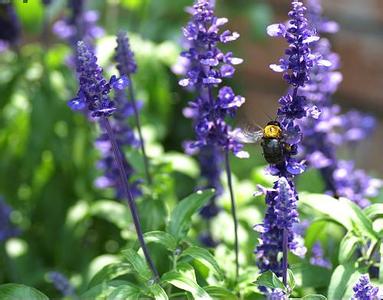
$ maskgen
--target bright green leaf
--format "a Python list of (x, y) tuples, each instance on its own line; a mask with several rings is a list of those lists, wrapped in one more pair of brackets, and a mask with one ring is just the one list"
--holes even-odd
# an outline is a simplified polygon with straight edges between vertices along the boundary
[(120, 229), (126, 229), (130, 226), (131, 222), (131, 215), (127, 206), (121, 203), (115, 201), (107, 200), (96, 201), (90, 208), (91, 215), (100, 217), (106, 220), (115, 225)]
[(213, 196), (214, 192), (213, 190), (206, 190), (204, 191), (199, 191), (187, 197), (180, 202), (178, 204), (173, 211), (168, 225), (167, 231), (172, 235), (178, 240), (183, 239), (186, 235), (190, 227), (191, 219), (192, 215), (195, 213)]
[(233, 300), (239, 299), (237, 297), (237, 296), (230, 291), (222, 287), (212, 286), (209, 286), (204, 288), (204, 290), (214, 299)]
[(361, 275), (360, 270), (356, 269), (355, 265), (350, 263), (350, 264), (339, 265), (334, 271), (332, 276), (328, 290), (328, 300), (350, 299), (347, 296), (347, 292), (349, 292), (352, 287), (351, 284), (353, 284), (357, 278)]
[(163, 289), (159, 284), (155, 284), (151, 286), (150, 285), (149, 289), (153, 296), (154, 296), (155, 300), (168, 300), (168, 297), (166, 293)]
[(166, 247), (169, 251), (175, 251), (177, 246), (177, 242), (173, 236), (166, 232), (160, 231), (152, 231), (144, 234), (144, 238), (147, 243), (153, 242), (156, 243), (161, 244)]
[(319, 294), (312, 294), (305, 296), (301, 299), (306, 300), (324, 300), (328, 299), (324, 296)]
[(29, 287), (25, 285), (12, 283), (10, 283), (6, 284), (0, 285), (0, 299), (7, 300), (25, 299), (32, 300), (48, 300), (48, 297), (36, 289)]
[(342, 240), (340, 244), (338, 258), (340, 264), (344, 264), (350, 261), (350, 260), (356, 249), (357, 249), (360, 242), (359, 238), (356, 237), (352, 232), (348, 232), (344, 238)]
[(123, 286), (125, 286), (130, 284), (129, 282), (121, 280), (115, 280), (108, 282), (104, 282), (95, 286), (88, 290), (80, 296), (80, 299), (104, 300), (117, 288)]
[(288, 273), (287, 282), (288, 285), (291, 290), (295, 290), (294, 289), (296, 285), (296, 282), (294, 274), (292, 271), (293, 270), (288, 269)]
[(131, 265), (133, 269), (134, 269), (138, 276), (147, 281), (147, 280), (151, 279), (152, 274), (147, 265), (145, 261), (138, 253), (131, 249), (126, 249), (128, 250), (123, 250), (122, 253), (124, 257)]
[(215, 272), (220, 278), (223, 278), (223, 273), (221, 269), (215, 259), (213, 255), (207, 250), (196, 246), (192, 246), (183, 251), (180, 256), (181, 257), (189, 256), (195, 259), (200, 262), (211, 270)]
[(284, 285), (280, 279), (272, 272), (271, 271), (267, 271), (267, 272), (262, 273), (257, 279), (255, 283), (256, 285), (261, 286), (262, 286), (274, 289), (274, 288), (278, 288), (284, 290), (286, 289)]
[(378, 217), (383, 215), (383, 204), (379, 203), (375, 204), (372, 204), (363, 210), (363, 211), (367, 217), (373, 220), (374, 219)]
[(166, 273), (161, 277), (162, 281), (167, 282), (173, 285), (178, 288), (189, 292), (193, 295), (194, 299), (207, 300), (212, 300), (208, 293), (195, 282), (179, 273), (174, 271), (169, 271), (171, 272)]
[(96, 274), (92, 279), (88, 286), (88, 288), (98, 285), (104, 282), (110, 281), (120, 276), (130, 273), (132, 273), (132, 269), (130, 264), (122, 262), (118, 262), (111, 264), (107, 265), (104, 267), (98, 272)]
[(127, 300), (125, 299), (134, 300), (139, 300), (140, 298), (141, 293), (139, 287), (129, 283), (129, 284), (122, 285), (113, 290), (113, 291), (107, 298), (107, 300)]

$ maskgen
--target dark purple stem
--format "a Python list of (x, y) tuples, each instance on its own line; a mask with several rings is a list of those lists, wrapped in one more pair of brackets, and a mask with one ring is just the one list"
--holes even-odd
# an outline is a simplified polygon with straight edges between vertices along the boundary
[(146, 244), (144, 238), (135, 201), (131, 193), (130, 186), (128, 181), (128, 177), (125, 170), (124, 165), (124, 161), (125, 159), (118, 145), (116, 140), (112, 129), (108, 119), (104, 117), (101, 120), (101, 125), (105, 128), (109, 139), (111, 143), (115, 161), (117, 164), (119, 171), (121, 180), (123, 183), (123, 187), (126, 198), (128, 203), (139, 242), (144, 254), (147, 263), (153, 274), (155, 282), (159, 279), (159, 274), (151, 258)]
[(233, 191), (232, 182), (231, 171), (229, 157), (229, 151), (225, 149), (225, 167), (227, 176), (228, 186), (230, 194), (231, 206), (231, 212), (233, 220), (234, 226), (235, 249), (236, 274), (236, 281), (237, 281), (239, 274), (239, 253), (238, 232), (238, 222), (236, 212), (236, 205)]
[(152, 184), (152, 180), (149, 169), (149, 161), (146, 153), (144, 140), (143, 137), (141, 129), (141, 125), (139, 113), (136, 101), (135, 96), (133, 85), (130, 74), (129, 76), (128, 74), (129, 86), (129, 94), (130, 100), (132, 103), (137, 128), (140, 142), (140, 145), (144, 161), (145, 174), (146, 174), (147, 181), (149, 185)]
[(287, 285), (287, 278), (288, 260), (288, 233), (286, 229), (283, 229), (283, 243), (282, 245), (283, 249), (282, 268), (282, 273), (283, 283), (286, 287)]

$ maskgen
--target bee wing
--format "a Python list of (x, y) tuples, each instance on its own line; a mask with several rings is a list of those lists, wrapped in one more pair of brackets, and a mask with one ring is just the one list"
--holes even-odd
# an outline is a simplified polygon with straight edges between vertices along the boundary
[(250, 129), (252, 128), (245, 128), (243, 129), (238, 129), (234, 134), (234, 138), (238, 141), (242, 143), (256, 143), (260, 141), (262, 139), (263, 135), (263, 130), (259, 130), (255, 131)]

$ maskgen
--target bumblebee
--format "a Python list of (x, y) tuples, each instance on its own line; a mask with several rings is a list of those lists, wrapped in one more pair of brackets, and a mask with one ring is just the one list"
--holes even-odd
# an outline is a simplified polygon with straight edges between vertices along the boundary
[(266, 161), (270, 164), (275, 164), (277, 165), (283, 163), (285, 159), (285, 155), (291, 150), (291, 146), (284, 142), (283, 137), (283, 132), (280, 123), (277, 121), (270, 121), (262, 130), (258, 131), (253, 131), (248, 129), (242, 130), (237, 134), (237, 138), (240, 142), (247, 143), (253, 143), (261, 141), (261, 145), (263, 150), (263, 154)]

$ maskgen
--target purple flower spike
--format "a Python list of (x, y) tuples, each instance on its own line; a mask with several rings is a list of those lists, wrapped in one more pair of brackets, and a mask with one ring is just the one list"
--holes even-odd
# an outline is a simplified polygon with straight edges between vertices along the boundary
[(377, 300), (381, 299), (379, 293), (379, 288), (374, 286), (370, 283), (369, 276), (367, 275), (362, 275), (359, 279), (359, 281), (355, 284), (353, 288), (354, 294), (352, 298), (352, 300)]
[(319, 242), (318, 242), (314, 244), (311, 251), (312, 251), (312, 255), (310, 259), (310, 264), (318, 266), (329, 269), (333, 268), (331, 262), (324, 258), (324, 252)]
[(113, 114), (116, 108), (109, 96), (112, 88), (117, 86), (119, 89), (125, 85), (125, 79), (119, 79), (112, 77), (112, 84), (108, 83), (103, 76), (102, 72), (103, 72), (102, 68), (98, 66), (96, 57), (92, 51), (83, 41), (78, 42), (77, 55), (77, 70), (80, 86), (77, 97), (69, 101), (68, 105), (74, 110), (81, 110), (85, 108), (90, 113), (92, 117), (100, 117), (102, 116), (107, 117)]
[(2, 243), (10, 238), (18, 235), (20, 231), (16, 228), (14, 226), (11, 222), (11, 221), (10, 217), (12, 212), (12, 208), (8, 205), (6, 203), (3, 198), (3, 197), (0, 196), (0, 243)]
[(48, 275), (48, 279), (53, 283), (55, 287), (62, 295), (66, 297), (75, 295), (75, 290), (74, 288), (66, 277), (62, 274), (54, 271), (55, 272), (49, 272)]
[(19, 42), (21, 31), (21, 26), (18, 17), (14, 8), (12, 4), (3, 2), (4, 3), (0, 3), (0, 51), (7, 49), (11, 45), (15, 45)]
[[(318, 64), (311, 69), (309, 82), (299, 91), (299, 95), (304, 96), (309, 106), (318, 108), (321, 113), (317, 118), (307, 118), (299, 121), (304, 137), (301, 147), (304, 156), (310, 167), (319, 169), (326, 185), (326, 192), (336, 197), (346, 197), (360, 206), (365, 207), (369, 205), (368, 197), (375, 197), (383, 183), (379, 180), (369, 177), (364, 171), (356, 169), (353, 162), (338, 161), (337, 150), (342, 145), (350, 145), (354, 147), (356, 143), (363, 140), (372, 133), (376, 122), (374, 118), (355, 111), (351, 111), (345, 114), (340, 114), (340, 108), (332, 103), (332, 98), (342, 80), (342, 75), (338, 70), (340, 66), (339, 56), (331, 50), (330, 42), (326, 39), (322, 39), (310, 45), (313, 55), (320, 58), (318, 62), (325, 61), (330, 64)], [(335, 33), (338, 29), (337, 24), (322, 17), (321, 0), (309, 0), (308, 5), (308, 15), (312, 25), (318, 29), (318, 33)]]

